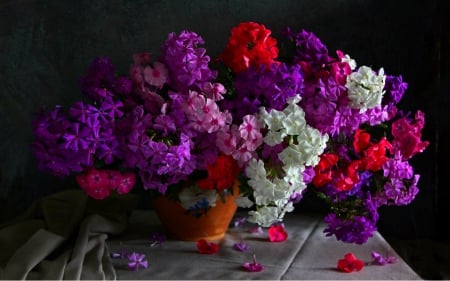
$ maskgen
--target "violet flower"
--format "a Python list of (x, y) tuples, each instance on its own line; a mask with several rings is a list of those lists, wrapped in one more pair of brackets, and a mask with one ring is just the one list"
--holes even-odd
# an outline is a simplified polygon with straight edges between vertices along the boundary
[(247, 251), (250, 247), (246, 243), (241, 241), (242, 242), (238, 242), (233, 245), (233, 249), (234, 249), (241, 252)]
[(384, 265), (394, 263), (397, 261), (397, 258), (389, 253), (388, 251), (385, 256), (383, 256), (379, 253), (375, 251), (372, 251), (371, 254), (372, 258), (375, 260), (372, 262), (378, 265)]
[(145, 268), (149, 267), (148, 266), (148, 263), (146, 259), (144, 254), (134, 252), (129, 255), (128, 256), (129, 261), (128, 266), (129, 269), (132, 270), (138, 271), (140, 267)]
[(164, 234), (155, 232), (150, 235), (150, 242), (151, 242), (150, 246), (153, 247), (159, 245), (160, 245), (164, 242), (165, 242), (167, 238), (166, 237)]

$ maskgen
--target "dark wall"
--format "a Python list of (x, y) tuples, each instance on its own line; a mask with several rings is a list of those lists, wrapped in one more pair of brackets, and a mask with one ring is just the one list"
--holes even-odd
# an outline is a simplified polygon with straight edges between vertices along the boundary
[(2, 216), (13, 215), (44, 195), (65, 188), (69, 183), (38, 172), (29, 148), (31, 141), (31, 119), (41, 106), (52, 107), (56, 104), (68, 106), (80, 97), (77, 80), (94, 56), (105, 55), (111, 57), (119, 72), (126, 73), (134, 52), (148, 51), (157, 54), (168, 33), (187, 29), (198, 32), (205, 40), (210, 56), (218, 55), (226, 43), (231, 28), (242, 21), (255, 21), (265, 24), (277, 37), (282, 27), (289, 26), (298, 31), (303, 28), (315, 32), (333, 53), (338, 48), (350, 54), (360, 64), (370, 65), (376, 68), (383, 67), (387, 73), (395, 75), (402, 74), (409, 85), (402, 107), (413, 110), (420, 108), (425, 112), (427, 120), (425, 137), (432, 142), (427, 151), (414, 159), (415, 170), (422, 175), (420, 183), (421, 192), (414, 203), (409, 206), (381, 211), (380, 229), (398, 236), (436, 236), (439, 231), (437, 219), (448, 219), (450, 196), (441, 179), (438, 187), (438, 161), (444, 161), (441, 151), (447, 153), (448, 130), (444, 119), (448, 103), (448, 85), (443, 83), (448, 75), (448, 36), (442, 20), (447, 10), (439, 0), (422, 1), (400, 0), (298, 0), (212, 1), (192, 0), (152, 1), (86, 0), (72, 1), (50, 0), (2, 0), (0, 4), (0, 156), (0, 199)]

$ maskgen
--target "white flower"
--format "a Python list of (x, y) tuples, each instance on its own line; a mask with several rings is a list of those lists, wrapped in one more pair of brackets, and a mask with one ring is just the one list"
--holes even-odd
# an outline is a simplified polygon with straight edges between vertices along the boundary
[(347, 53), (345, 56), (341, 58), (341, 62), (349, 63), (347, 64), (350, 66), (351, 70), (357, 69), (356, 68), (357, 65), (355, 60), (351, 58)]
[(272, 131), (277, 131), (283, 129), (283, 121), (285, 117), (284, 113), (276, 110), (272, 110), (269, 114), (263, 106), (260, 110), (259, 118), (258, 119), (262, 124), (266, 124), (268, 129)]
[(282, 131), (268, 131), (266, 135), (263, 139), (264, 143), (265, 143), (271, 146), (274, 146), (282, 142), (284, 138), (287, 135)]
[(253, 194), (255, 199), (255, 203), (258, 205), (265, 205), (270, 204), (273, 200), (274, 198), (276, 185), (274, 183), (267, 179), (263, 179), (259, 180), (249, 179), (248, 183), (253, 189)]
[(285, 175), (283, 179), (284, 181), (292, 186), (292, 191), (300, 192), (302, 190), (307, 187), (306, 186), (303, 180), (303, 178), (302, 172), (303, 172), (305, 167), (302, 165), (303, 166), (297, 165), (290, 165), (284, 168), (285, 174)]
[(247, 220), (252, 223), (256, 223), (264, 227), (268, 227), (272, 225), (274, 222), (281, 221), (279, 217), (279, 209), (276, 207), (262, 207), (264, 208), (260, 208), (256, 211), (251, 211), (249, 212), (249, 216)]
[(298, 139), (298, 144), (296, 144), (294, 149), (298, 150), (302, 156), (301, 160), (304, 165), (309, 166), (314, 166), (318, 164), (319, 160), (319, 155), (322, 154), (326, 146), (326, 142), (328, 141), (328, 135), (326, 134), (322, 135), (319, 130), (316, 129), (309, 126), (306, 126), (302, 133), (298, 136), (297, 141)]
[(266, 178), (266, 171), (264, 166), (264, 162), (261, 160), (257, 160), (253, 158), (248, 162), (248, 165), (245, 170), (246, 176), (251, 179), (262, 179)]
[(253, 206), (254, 204), (248, 197), (240, 195), (239, 197), (235, 198), (235, 202), (238, 207), (245, 208), (249, 208)]
[(364, 112), (368, 109), (380, 105), (384, 93), (383, 89), (385, 85), (385, 78), (384, 71), (382, 67), (377, 75), (370, 67), (365, 66), (361, 66), (358, 71), (354, 72), (347, 76), (346, 86), (348, 90), (348, 96), (350, 100), (350, 106), (354, 108), (360, 109), (361, 112)]
[(303, 130), (306, 125), (305, 114), (304, 112), (299, 106), (295, 105), (295, 110), (286, 115), (286, 117), (283, 121), (284, 130), (286, 131), (286, 134), (291, 135), (297, 135)]

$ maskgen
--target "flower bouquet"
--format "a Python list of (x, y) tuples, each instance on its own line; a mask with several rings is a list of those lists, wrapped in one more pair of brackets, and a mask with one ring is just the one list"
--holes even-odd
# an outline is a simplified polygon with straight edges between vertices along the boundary
[(404, 205), (412, 201), (417, 193), (419, 176), (414, 174), (408, 160), (426, 148), (428, 142), (421, 140), (421, 131), (424, 125), (424, 115), (419, 111), (413, 116), (396, 108), (407, 87), (401, 76), (385, 75), (382, 68), (376, 71), (366, 66), (358, 67), (351, 57), (338, 50), (333, 58), (326, 47), (312, 32), (295, 33), (288, 28), (282, 34), (291, 50), (281, 57), (278, 42), (264, 25), (253, 22), (244, 22), (233, 28), (224, 51), (211, 61), (203, 46), (204, 40), (194, 32), (171, 33), (162, 46), (160, 56), (155, 60), (147, 53), (135, 54), (128, 75), (117, 76), (111, 61), (104, 57), (95, 59), (79, 82), (85, 98), (65, 111), (59, 106), (36, 117), (33, 127), (34, 139), (33, 147), (40, 169), (60, 177), (74, 175), (78, 184), (91, 198), (102, 199), (114, 192), (121, 194), (129, 192), (136, 183), (149, 192), (164, 195), (180, 202), (187, 213), (199, 218), (219, 201), (234, 200), (239, 207), (249, 208), (248, 221), (267, 227), (282, 221), (286, 212), (291, 212), (307, 190), (314, 192), (330, 204), (330, 213), (325, 219), (329, 226), (325, 232), (344, 242), (365, 243), (376, 229), (378, 207), (385, 205)]

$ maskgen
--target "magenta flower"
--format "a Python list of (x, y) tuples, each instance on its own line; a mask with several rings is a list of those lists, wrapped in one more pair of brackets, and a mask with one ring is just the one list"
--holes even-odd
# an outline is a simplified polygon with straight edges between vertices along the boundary
[(260, 272), (264, 270), (264, 266), (263, 265), (256, 262), (256, 257), (257, 256), (253, 255), (253, 261), (251, 262), (246, 262), (243, 264), (243, 268), (248, 271), (251, 272)]

